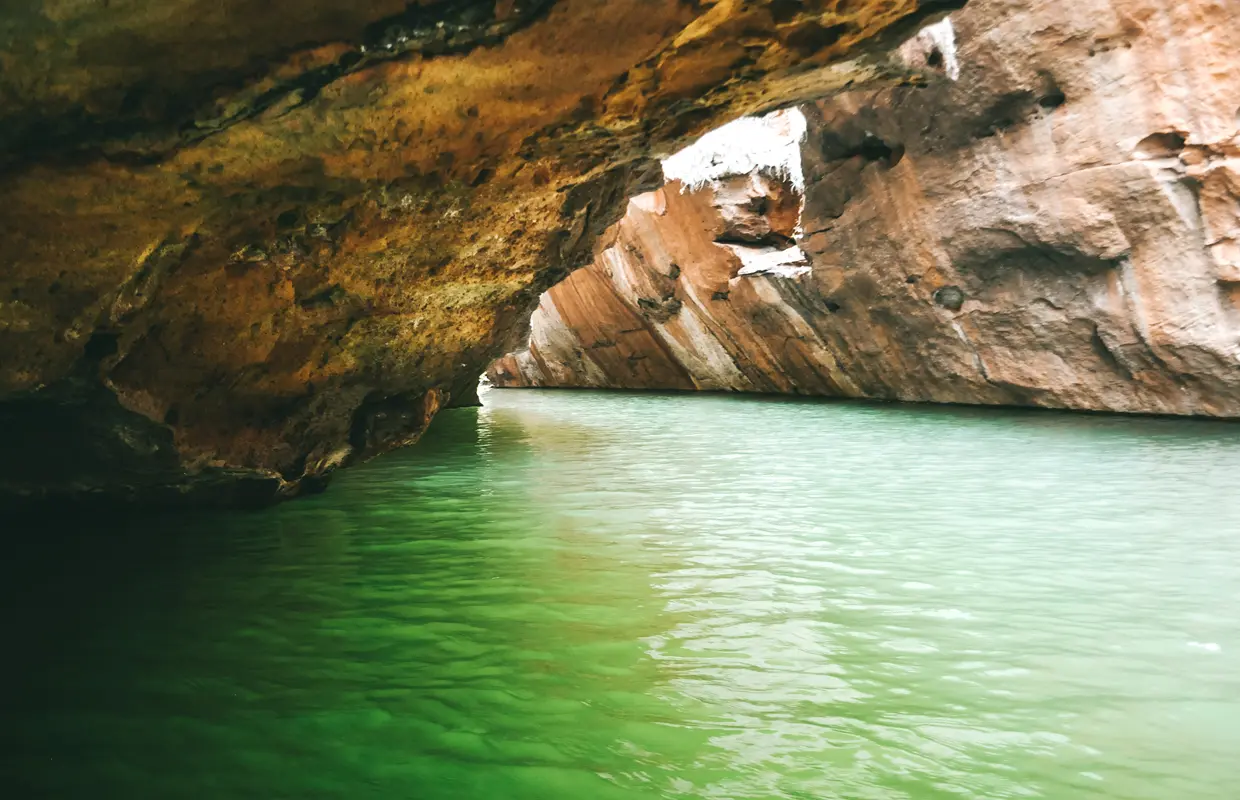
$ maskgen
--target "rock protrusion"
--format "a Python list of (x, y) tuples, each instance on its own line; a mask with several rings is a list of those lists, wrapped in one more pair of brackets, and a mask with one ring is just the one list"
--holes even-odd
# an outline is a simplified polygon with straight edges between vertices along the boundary
[[(894, 31), (941, 11), (938, 0), (758, 0), (742, 3), (544, 0), (354, 0), (52, 2), (31, 0), (6, 7), (0, 38), (0, 413), (7, 425), (47, 437), (39, 471), (19, 468), (41, 448), (27, 436), (0, 480), (0, 495), (210, 501), (231, 498), (231, 485), (270, 499), (321, 487), (334, 469), (414, 440), (436, 407), (467, 401), (487, 363), (520, 343), (540, 294), (592, 259), (598, 237), (623, 215), (629, 197), (658, 188), (660, 157), (730, 119), (858, 84), (887, 85), (915, 78), (889, 57)], [(652, 287), (651, 296), (670, 314), (664, 289)]]

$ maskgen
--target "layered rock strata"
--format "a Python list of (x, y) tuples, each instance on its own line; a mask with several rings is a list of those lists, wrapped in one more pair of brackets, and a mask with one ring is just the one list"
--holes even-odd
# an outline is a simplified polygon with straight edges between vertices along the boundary
[(0, 23), (0, 442), (0, 493), (29, 497), (100, 495), (149, 501), (257, 502), (318, 488), (333, 469), (414, 440), (438, 408), (468, 396), (488, 361), (518, 343), (539, 293), (591, 258), (596, 237), (619, 217), (629, 196), (659, 185), (658, 157), (727, 119), (867, 82), (898, 83), (917, 78), (883, 56), (919, 20), (961, 3), (926, 0), (649, 2), (642, 0), (316, 0), (257, 4), (240, 0), (114, 0), (110, 4), (23, 0)]
[[(803, 106), (808, 128), (802, 147), (804, 202), (798, 244), (806, 265), (742, 274), (734, 246), (719, 245), (721, 214), (708, 212), (747, 180), (733, 177), (684, 196), (673, 186), (630, 208), (619, 237), (651, 230), (621, 251), (605, 250), (588, 271), (551, 290), (534, 319), (532, 347), (495, 364), (491, 376), (498, 385), (560, 385), (757, 390), (915, 401), (1030, 405), (1076, 409), (1240, 417), (1240, 200), (1240, 6), (1220, 1), (1082, 0), (1078, 3), (977, 0), (903, 49), (907, 62), (942, 72), (943, 79), (927, 87), (855, 92)], [(632, 325), (638, 317), (650, 348), (629, 347), (622, 360), (602, 358), (611, 327)], [(680, 226), (700, 229), (702, 265), (684, 262), (666, 232)], [(667, 298), (656, 315), (638, 302), (657, 277)], [(610, 328), (600, 312), (604, 304), (626, 307)], [(637, 372), (645, 360), (660, 367), (648, 382)], [(680, 277), (670, 279), (666, 262), (675, 256)], [(594, 308), (588, 326), (573, 321)], [(651, 207), (667, 209), (652, 223)]]
[(806, 337), (797, 335), (797, 311), (780, 295), (781, 288), (809, 270), (800, 251), (792, 244), (802, 197), (788, 178), (758, 170), (751, 174), (723, 178), (706, 189), (684, 192), (679, 181), (633, 199), (623, 220), (614, 228), (595, 262), (544, 294), (533, 317), (528, 348), (495, 361), (487, 373), (493, 385), (687, 390), (692, 389), (778, 392), (829, 391), (831, 387), (812, 380), (813, 368), (804, 374), (800, 368), (823, 358), (823, 353), (797, 352)]

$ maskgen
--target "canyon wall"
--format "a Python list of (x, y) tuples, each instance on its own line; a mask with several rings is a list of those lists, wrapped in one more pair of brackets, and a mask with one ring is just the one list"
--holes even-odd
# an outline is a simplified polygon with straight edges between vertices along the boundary
[(893, 85), (922, 79), (886, 55), (919, 24), (962, 0), (683, 1), (679, 0), (275, 0), (115, 0), (105, 3), (22, 0), (6, 7), (0, 34), (0, 495), (25, 498), (98, 497), (156, 502), (255, 503), (320, 488), (334, 469), (415, 440), (439, 406), (468, 399), (485, 365), (520, 342), (539, 294), (591, 258), (597, 236), (620, 217), (628, 197), (659, 185), (659, 158), (726, 120), (858, 85)]
[(760, 171), (724, 178), (709, 188), (687, 192), (679, 181), (633, 199), (623, 220), (612, 230), (596, 261), (544, 294), (533, 317), (529, 347), (494, 362), (487, 374), (494, 386), (571, 386), (605, 388), (834, 393), (835, 387), (819, 379), (816, 365), (827, 353), (815, 350), (798, 310), (781, 295), (782, 287), (794, 285), (809, 270), (800, 251), (792, 245), (802, 196), (788, 179)]
[(495, 362), (489, 373), (494, 384), (771, 391), (913, 401), (1026, 405), (1112, 411), (1240, 417), (1240, 71), (1240, 7), (1229, 0), (1080, 0), (1074, 3), (977, 0), (902, 49), (908, 64), (940, 71), (944, 77), (925, 87), (852, 92), (800, 107), (808, 127), (801, 148), (804, 205), (794, 250), (773, 247), (764, 266), (726, 232), (734, 195), (747, 192), (753, 214), (779, 208), (760, 175), (721, 177), (685, 195), (675, 183), (632, 203), (616, 237), (589, 268), (548, 292), (535, 315), (530, 348)]

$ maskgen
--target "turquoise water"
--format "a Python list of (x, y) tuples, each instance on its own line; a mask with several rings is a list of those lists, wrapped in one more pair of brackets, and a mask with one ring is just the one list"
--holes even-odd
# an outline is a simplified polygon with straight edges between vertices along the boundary
[(6, 537), (1, 771), (7, 797), (172, 798), (627, 798), (883, 798), (1234, 798), (1240, 790), (1240, 425), (1006, 411), (894, 407), (723, 397), (491, 391), (485, 408), (444, 412), (421, 445), (342, 474), (327, 494), (259, 513), (21, 522)]

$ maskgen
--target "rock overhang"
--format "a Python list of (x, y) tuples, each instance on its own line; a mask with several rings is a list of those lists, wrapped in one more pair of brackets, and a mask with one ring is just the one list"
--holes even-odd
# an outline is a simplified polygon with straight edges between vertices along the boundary
[(113, 455), (114, 470), (81, 470), (82, 452), (65, 452), (61, 472), (6, 476), (4, 489), (25, 496), (109, 495), (194, 501), (198, 488), (243, 474), (280, 497), (317, 487), (333, 469), (415, 439), (438, 406), (465, 395), (489, 360), (514, 344), (541, 291), (590, 259), (595, 238), (622, 213), (627, 198), (660, 182), (657, 158), (721, 122), (859, 83), (919, 81), (883, 56), (917, 23), (959, 2), (662, 2), (571, 0), (247, 3), (236, 0), (115, 0), (107, 5), (29, 0), (15, 7), (0, 32), (0, 97), (4, 97), (0, 182), (0, 404), (17, 425), (28, 408), (49, 409), (69, 420), (103, 419), (78, 446)]

